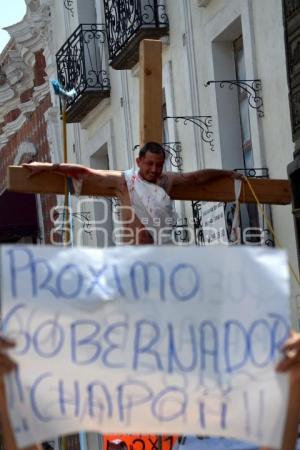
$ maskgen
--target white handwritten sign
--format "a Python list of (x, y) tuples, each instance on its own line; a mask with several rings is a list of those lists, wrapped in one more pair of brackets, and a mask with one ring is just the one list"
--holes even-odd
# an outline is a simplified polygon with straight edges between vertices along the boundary
[(12, 354), (19, 364), (20, 371), (7, 379), (8, 402), (14, 428), (20, 447), (58, 435), (83, 430), (90, 430), (108, 433), (137, 433), (217, 435), (234, 437), (273, 447), (279, 447), (283, 430), (288, 388), (287, 377), (275, 375), (274, 366), (279, 357), (279, 351), (289, 332), (288, 305), (288, 273), (285, 252), (261, 248), (192, 247), (186, 248), (144, 246), (102, 249), (4, 246), (1, 250), (2, 285), (1, 289), (3, 328), (6, 334), (17, 340), (17, 348)]

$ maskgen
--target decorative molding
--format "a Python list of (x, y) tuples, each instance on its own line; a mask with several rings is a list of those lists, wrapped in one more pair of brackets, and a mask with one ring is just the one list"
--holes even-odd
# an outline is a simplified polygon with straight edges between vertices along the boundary
[(51, 23), (50, 13), (51, 13), (49, 2), (40, 2), (34, 9), (34, 11), (30, 10), (28, 3), (27, 6), (27, 11), (23, 20), (17, 23), (4, 28), (20, 46), (22, 50), (23, 59), (26, 61), (26, 53), (33, 53), (44, 47), (48, 40), (48, 28)]
[(52, 7), (54, 7), (54, 4), (55, 0), (39, 0), (40, 4), (42, 8), (47, 8), (51, 10)]
[[(0, 106), (10, 100), (14, 98), (15, 94), (15, 92), (11, 87), (6, 84), (5, 86), (1, 87), (0, 88)], [(6, 109), (8, 109), (7, 107)]]
[(26, 119), (25, 115), (21, 113), (16, 120), (13, 121), (8, 123), (8, 124), (3, 127), (2, 132), (7, 136), (5, 137), (9, 137), (15, 134), (23, 125), (26, 121)]
[(198, 6), (201, 7), (206, 7), (210, 2), (210, 0), (198, 0)]
[(37, 106), (49, 93), (49, 84), (47, 80), (46, 82), (39, 86), (34, 87), (33, 98), (33, 99)]
[(19, 109), (19, 105), (20, 101), (19, 102), (19, 97), (15, 96), (10, 101), (6, 103), (4, 107), (5, 109), (3, 113), (3, 117), (5, 117), (7, 113), (16, 109)]
[(59, 107), (51, 107), (44, 113), (44, 117), (47, 125), (47, 141), (48, 141), (51, 158), (51, 161), (57, 163), (61, 162), (59, 155), (59, 150), (62, 144), (61, 141), (61, 136), (59, 118), (60, 110), (59, 112)]
[(20, 100), (20, 95), (27, 89), (34, 87), (34, 79), (35, 75), (33, 69), (35, 62), (35, 53), (49, 45), (49, 39), (48, 37), (51, 24), (50, 13), (50, 7), (53, 2), (52, 0), (26, 0), (27, 10), (23, 20), (15, 24), (5, 28), (11, 36), (11, 44), (5, 48), (1, 55), (1, 72), (3, 75), (0, 87), (0, 122), (3, 121), (4, 115), (8, 112), (18, 107), (22, 112), (21, 116), (15, 121), (6, 125), (3, 130), (4, 136), (1, 136), (1, 143), (5, 141), (7, 137), (16, 132), (26, 119), (25, 115), (30, 112), (34, 111), (40, 102), (49, 92), (49, 85), (47, 81), (41, 86), (35, 87), (33, 97), (30, 101), (23, 103)]
[(14, 98), (14, 105), (8, 110), (11, 110), (17, 107), (21, 110), (21, 113), (16, 120), (12, 121), (7, 124), (2, 128), (2, 132), (0, 136), (0, 148), (7, 144), (11, 136), (18, 132), (27, 120), (26, 114), (30, 113), (35, 111), (41, 101), (45, 96), (49, 94), (49, 88), (48, 81), (42, 85), (35, 88), (33, 99), (23, 104), (18, 102), (18, 99)]
[(36, 108), (36, 106), (33, 100), (31, 98), (29, 101), (22, 103), (20, 103), (19, 107), (20, 109), (23, 114), (27, 114), (33, 112)]
[(27, 141), (23, 141), (18, 148), (14, 161), (13, 165), (17, 165), (21, 162), (24, 155), (26, 154), (30, 154), (34, 156), (38, 153), (37, 152), (36, 148), (32, 142)]
[(7, 77), (7, 84), (15, 89), (16, 93), (18, 93), (18, 86), (19, 88), (21, 82), (23, 82), (24, 76), (25, 75), (23, 71), (22, 71), (20, 67), (11, 68), (13, 67), (10, 68), (14, 70), (8, 70), (6, 71)]
[(1, 134), (0, 137), (0, 149), (4, 147), (8, 142), (9, 141), (6, 135), (5, 134)]

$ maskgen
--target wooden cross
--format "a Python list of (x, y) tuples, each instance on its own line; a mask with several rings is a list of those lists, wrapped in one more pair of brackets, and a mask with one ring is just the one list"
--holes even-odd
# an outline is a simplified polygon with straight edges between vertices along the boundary
[[(162, 126), (163, 122), (162, 111), (162, 43), (157, 40), (143, 40), (140, 47), (140, 146), (151, 141), (162, 143)], [(58, 175), (44, 173), (28, 179), (28, 171), (24, 168), (17, 166), (9, 166), (8, 173), (7, 189), (19, 192), (65, 194), (64, 178)], [(173, 187), (169, 194), (172, 199), (182, 200), (231, 202), (235, 200), (234, 185), (233, 180), (221, 178), (202, 185), (189, 186), (185, 189)], [(262, 179), (251, 179), (251, 184), (261, 204), (277, 204), (284, 205), (291, 203), (291, 195), (288, 180)], [(116, 196), (117, 192), (96, 189), (87, 178), (84, 182), (81, 194), (91, 196)], [(247, 183), (243, 180), (240, 201), (250, 203), (255, 201)]]
[[(140, 46), (140, 146), (150, 141), (162, 142), (162, 126), (163, 122), (162, 111), (162, 45), (160, 41), (154, 40), (143, 40)], [(64, 178), (53, 173), (43, 173), (28, 179), (28, 171), (24, 168), (16, 166), (9, 166), (8, 175), (7, 189), (19, 192), (65, 194)], [(185, 189), (172, 188), (170, 192), (170, 198), (178, 200), (210, 201), (231, 202), (235, 200), (234, 183), (229, 179), (218, 179), (204, 185), (190, 186)], [(291, 202), (290, 186), (287, 180), (263, 179), (251, 179), (251, 184), (258, 199), (262, 204), (272, 204), (285, 205)], [(294, 383), (291, 387), (286, 425), (284, 435), (282, 450), (294, 450), (296, 441), (300, 403), (300, 383)], [(84, 182), (81, 194), (91, 196), (117, 196), (117, 191), (95, 188), (88, 178)], [(247, 183), (243, 180), (240, 201), (250, 203), (256, 201)]]

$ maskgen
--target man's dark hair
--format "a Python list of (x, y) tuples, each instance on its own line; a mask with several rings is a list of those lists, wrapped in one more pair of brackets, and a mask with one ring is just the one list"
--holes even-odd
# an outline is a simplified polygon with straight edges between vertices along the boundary
[(141, 158), (145, 157), (145, 156), (148, 151), (152, 153), (164, 155), (163, 156), (165, 159), (165, 151), (163, 147), (159, 143), (155, 142), (148, 142), (140, 149), (139, 154), (139, 158)]

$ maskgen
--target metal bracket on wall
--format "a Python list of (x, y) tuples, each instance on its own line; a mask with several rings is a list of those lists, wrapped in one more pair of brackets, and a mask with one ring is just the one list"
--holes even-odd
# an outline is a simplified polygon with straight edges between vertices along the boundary
[(74, 17), (74, 13), (73, 0), (64, 0), (64, 5), (65, 9), (66, 9), (71, 13), (72, 17)]
[(252, 109), (256, 109), (259, 117), (264, 117), (263, 104), (263, 99), (259, 94), (262, 88), (261, 80), (256, 79), (254, 80), (213, 80), (207, 81), (204, 86), (207, 87), (213, 84), (218, 84), (221, 89), (226, 85), (228, 85), (229, 89), (233, 89), (234, 86), (236, 86), (247, 95), (249, 105)]
[(212, 126), (212, 116), (167, 116), (163, 118), (165, 119), (164, 120), (170, 119), (174, 119), (176, 123), (180, 120), (183, 120), (184, 125), (191, 123), (195, 125), (201, 129), (201, 138), (202, 140), (210, 145), (210, 150), (212, 151), (216, 150), (214, 148), (213, 131), (211, 130)]

